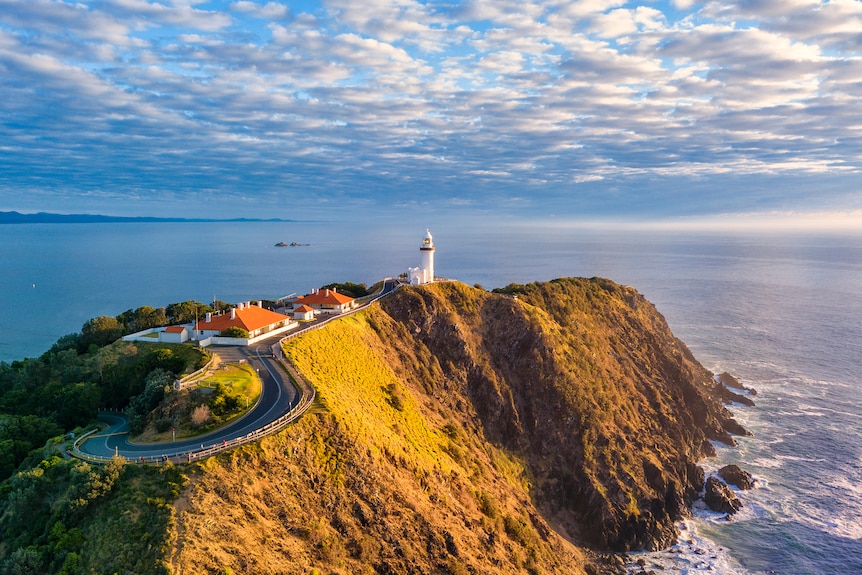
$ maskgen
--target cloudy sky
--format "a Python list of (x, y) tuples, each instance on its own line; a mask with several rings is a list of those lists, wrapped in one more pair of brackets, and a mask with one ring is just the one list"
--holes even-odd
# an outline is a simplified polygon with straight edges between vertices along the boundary
[(861, 214), (862, 205), (862, 2), (855, 0), (744, 0), (739, 2), (586, 0), (478, 0), (465, 2), (426, 0), (217, 1), (191, 0), (0, 0), (0, 210), (187, 216), (344, 217), (402, 210), (508, 214), (535, 217), (612, 217), (645, 219), (763, 213)]

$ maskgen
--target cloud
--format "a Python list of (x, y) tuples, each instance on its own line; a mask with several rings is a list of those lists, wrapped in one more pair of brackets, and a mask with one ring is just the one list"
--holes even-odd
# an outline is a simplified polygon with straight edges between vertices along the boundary
[[(725, 3), (693, 2), (657, 3), (476, 0), (457, 5), (442, 2), (333, 0), (288, 8), (287, 3), (241, 0), (223, 4), (188, 1), (106, 0), (70, 3), (53, 0), (0, 0), (0, 189), (9, 210), (52, 193), (70, 203), (129, 197), (140, 205), (167, 204), (233, 206), (238, 195), (249, 210), (302, 205), (406, 206), (421, 196), (425, 205), (462, 205), (480, 209), (564, 210), (683, 212), (723, 209), (714, 194), (737, 208), (810, 209), (828, 201), (849, 205), (860, 202), (855, 185), (862, 167), (862, 60), (858, 53), (860, 3), (847, 0)], [(530, 202), (504, 202), (500, 198), (529, 198)]]
[(277, 2), (268, 2), (264, 5), (246, 0), (241, 0), (230, 5), (230, 10), (249, 14), (258, 18), (270, 20), (278, 20), (286, 18), (290, 12), (288, 6)]

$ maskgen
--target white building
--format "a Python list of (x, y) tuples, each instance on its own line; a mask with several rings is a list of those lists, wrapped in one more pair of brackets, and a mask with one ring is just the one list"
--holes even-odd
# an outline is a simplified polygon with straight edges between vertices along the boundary
[(293, 300), (292, 305), (294, 311), (303, 306), (310, 307), (316, 313), (322, 313), (335, 314), (347, 312), (356, 307), (355, 299), (344, 294), (338, 293), (336, 289), (313, 289), (311, 293), (305, 295)]
[(421, 285), (433, 282), (435, 277), (434, 274), (434, 254), (435, 250), (432, 236), (429, 229), (427, 229), (420, 248), (421, 263), (420, 267), (414, 268), (409, 268), (408, 275), (410, 285)]
[(158, 337), (159, 342), (174, 343), (184, 343), (189, 340), (189, 331), (185, 326), (175, 325), (166, 327), (165, 329), (159, 332)]
[(307, 305), (301, 305), (293, 309), (293, 318), (298, 321), (309, 321), (314, 319), (314, 309)]

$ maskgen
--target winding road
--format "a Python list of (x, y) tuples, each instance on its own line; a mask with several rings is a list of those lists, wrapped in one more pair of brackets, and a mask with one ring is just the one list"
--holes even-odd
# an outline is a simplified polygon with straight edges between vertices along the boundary
[(134, 443), (129, 440), (128, 422), (123, 416), (104, 413), (98, 417), (110, 426), (107, 430), (81, 437), (75, 442), (72, 454), (82, 459), (103, 463), (118, 454), (128, 460), (142, 463), (189, 462), (203, 458), (220, 451), (250, 442), (281, 429), (303, 415), (314, 399), (314, 390), (281, 354), (281, 342), (311, 329), (316, 329), (331, 321), (358, 311), (394, 291), (399, 284), (394, 280), (386, 279), (379, 295), (349, 313), (326, 318), (304, 325), (286, 337), (273, 341), (269, 340), (246, 347), (241, 346), (219, 347), (217, 352), (223, 363), (238, 363), (244, 359), (259, 373), (262, 385), (262, 392), (255, 406), (244, 416), (208, 434), (168, 443)]

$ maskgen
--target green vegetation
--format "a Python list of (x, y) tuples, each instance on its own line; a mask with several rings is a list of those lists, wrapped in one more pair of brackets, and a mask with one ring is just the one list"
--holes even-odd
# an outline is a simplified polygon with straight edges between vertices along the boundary
[(143, 431), (147, 423), (150, 412), (158, 406), (166, 396), (172, 392), (174, 378), (173, 374), (162, 369), (156, 369), (146, 376), (144, 390), (139, 394), (131, 398), (125, 414), (129, 422), (131, 434), (138, 434)]
[[(207, 360), (200, 350), (189, 345), (117, 342), (79, 354), (75, 348), (63, 347), (71, 341), (62, 338), (54, 347), (39, 358), (0, 364), (0, 480), (8, 476), (24, 459), (29, 451), (42, 446), (47, 438), (85, 425), (95, 419), (98, 408), (132, 408), (130, 416), (146, 417), (146, 408), (154, 405), (153, 395), (159, 387), (172, 384), (174, 379), (187, 371), (199, 368)], [(148, 388), (148, 378), (159, 373), (160, 385)], [(132, 400), (142, 394), (147, 396)]]
[[(140, 434), (134, 439), (141, 442), (155, 442), (193, 437), (207, 433), (242, 415), (256, 403), (261, 391), (261, 382), (255, 370), (248, 363), (225, 365), (206, 375), (193, 389), (178, 391), (171, 386), (162, 385), (165, 381), (158, 372), (151, 373), (152, 379), (143, 393), (133, 399), (126, 413), (133, 428), (133, 433)], [(137, 420), (131, 410), (139, 405)]]
[(121, 457), (103, 466), (93, 466), (81, 461), (49, 457), (30, 469), (18, 473), (0, 485), (0, 575), (20, 575), (112, 573), (164, 574), (168, 572), (163, 560), (174, 509), (168, 504), (175, 499), (185, 481), (176, 468), (168, 467), (160, 469), (127, 465)]
[(339, 292), (354, 298), (358, 298), (366, 296), (370, 293), (366, 284), (362, 283), (358, 284), (351, 282), (346, 282), (342, 283), (332, 283), (321, 287), (320, 289), (334, 289)]
[(232, 338), (247, 339), (250, 337), (250, 333), (246, 330), (237, 326), (233, 326), (226, 329), (219, 333), (219, 336), (224, 337)]
[(157, 309), (92, 320), (79, 335), (65, 337), (39, 359), (0, 365), (0, 467), (12, 475), (0, 483), (0, 573), (320, 573), (370, 575), (377, 573), (542, 573), (584, 575), (585, 552), (567, 541), (623, 550), (666, 546), (674, 539), (674, 526), (693, 491), (697, 457), (730, 416), (706, 396), (712, 377), (668, 331), (662, 317), (635, 290), (600, 279), (563, 279), (489, 292), (454, 282), (402, 289), (369, 308), (287, 341), (284, 353), (316, 388), (318, 402), (301, 420), (277, 434), (185, 467), (188, 480), (170, 465), (160, 470), (116, 461), (103, 468), (61, 458), (64, 442), (51, 437), (90, 420), (87, 415), (103, 404), (123, 408), (153, 439), (173, 428), (195, 434), (236, 415), (260, 393), (258, 375), (247, 365), (219, 369), (205, 379), (201, 389), (177, 392), (171, 379), (206, 362), (192, 346), (115, 342), (100, 348), (95, 345), (132, 325), (144, 325)]
[(225, 423), (246, 412), (246, 410), (255, 404), (261, 392), (261, 382), (255, 370), (248, 364), (228, 365), (222, 367), (202, 380), (197, 389), (192, 392), (192, 406), (207, 405), (211, 414), (211, 425), (198, 430), (198, 433), (205, 432)]
[(320, 400), (335, 417), (359, 433), (363, 440), (374, 446), (380, 451), (421, 463), (427, 470), (439, 465), (445, 469), (451, 467), (451, 459), (445, 455), (442, 446), (448, 443), (448, 439), (438, 430), (429, 428), (419, 412), (416, 402), (381, 354), (382, 342), (369, 342), (366, 337), (370, 330), (366, 314), (357, 314), (331, 323), (323, 330), (313, 331), (288, 341), (285, 347), (286, 355), (316, 387)]
[[(171, 567), (182, 573), (260, 572), (371, 575), (378, 573), (500, 573), (551, 573), (582, 575), (584, 559), (580, 552), (555, 535), (530, 500), (531, 484), (523, 464), (514, 453), (488, 442), (457, 376), (446, 375), (442, 361), (417, 340), (415, 330), (396, 321), (378, 305), (286, 342), (285, 353), (317, 390), (318, 402), (305, 417), (276, 435), (203, 461), (197, 467), (177, 521), (179, 537)], [(449, 316), (428, 300), (426, 309), (418, 303), (405, 306), (426, 327)], [(458, 302), (478, 310), (481, 302), (467, 287)]]
[[(130, 343), (117, 340), (124, 333), (161, 325), (170, 320), (161, 308), (142, 307), (113, 317), (103, 316), (86, 321), (80, 333), (63, 336), (42, 356), (9, 363), (0, 362), (0, 573), (70, 573), (113, 572), (162, 573), (158, 559), (166, 535), (163, 529), (171, 515), (165, 503), (174, 489), (157, 496), (165, 478), (142, 469), (124, 473), (119, 465), (97, 467), (56, 457), (64, 452), (65, 443), (60, 436), (69, 431), (79, 431), (95, 419), (99, 408), (124, 408), (136, 429), (143, 428), (153, 407), (171, 391), (174, 379), (207, 363), (206, 355), (191, 345), (152, 343)], [(161, 496), (161, 508), (154, 502)]]

